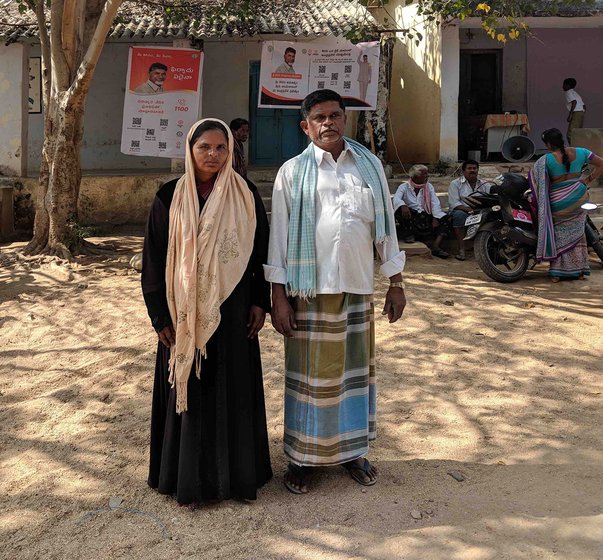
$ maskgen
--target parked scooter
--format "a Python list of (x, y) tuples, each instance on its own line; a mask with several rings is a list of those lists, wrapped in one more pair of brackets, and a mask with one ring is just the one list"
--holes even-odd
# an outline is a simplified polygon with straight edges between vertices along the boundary
[[(504, 283), (514, 282), (522, 278), (528, 269), (535, 265), (535, 256), (538, 238), (535, 223), (528, 198), (529, 186), (527, 179), (521, 175), (510, 173), (502, 176), (500, 184), (494, 183), (489, 194), (477, 193), (463, 198), (464, 202), (473, 209), (474, 213), (467, 217), (465, 224), (467, 228), (465, 240), (474, 238), (474, 248), (476, 260), (481, 269), (493, 280)], [(603, 248), (600, 235), (588, 215), (585, 230), (588, 245), (592, 247), (603, 262)], [(586, 204), (582, 207), (589, 206), (591, 210), (598, 206)]]
[(586, 219), (585, 232), (588, 246), (592, 247), (592, 248), (602, 262), (603, 264), (603, 241), (599, 231), (588, 214), (589, 211), (593, 211), (602, 206), (603, 205), (587, 202), (581, 206), (587, 213)]

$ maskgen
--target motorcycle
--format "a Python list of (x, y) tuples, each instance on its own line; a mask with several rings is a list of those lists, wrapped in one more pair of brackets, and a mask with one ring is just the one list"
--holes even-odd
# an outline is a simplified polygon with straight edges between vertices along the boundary
[[(523, 277), (529, 268), (533, 268), (536, 263), (535, 257), (538, 238), (536, 225), (528, 198), (529, 186), (527, 179), (521, 175), (509, 173), (502, 176), (502, 183), (493, 182), (490, 194), (476, 193), (463, 198), (465, 204), (473, 209), (473, 213), (468, 216), (465, 222), (467, 228), (465, 240), (474, 239), (475, 258), (482, 271), (495, 281), (503, 283), (515, 282)], [(587, 214), (585, 229), (587, 242), (603, 262), (603, 247), (600, 234)], [(588, 203), (582, 206), (587, 211), (598, 207)]]
[(603, 239), (599, 231), (588, 214), (589, 211), (595, 210), (603, 205), (587, 202), (581, 206), (587, 213), (586, 218), (585, 233), (588, 246), (590, 246), (602, 262), (603, 264)]

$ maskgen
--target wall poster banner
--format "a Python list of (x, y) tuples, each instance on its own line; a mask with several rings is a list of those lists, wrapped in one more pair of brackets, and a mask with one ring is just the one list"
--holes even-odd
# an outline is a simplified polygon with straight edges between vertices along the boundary
[(344, 98), (347, 108), (353, 110), (376, 110), (380, 50), (379, 41), (355, 44), (345, 41), (334, 44), (321, 44), (313, 42), (300, 43), (277, 41), (263, 42), (261, 58), (259, 108), (291, 108), (300, 107), (302, 99), (309, 93), (318, 89), (331, 89), (337, 92)]
[(203, 53), (193, 49), (165, 47), (131, 47), (129, 51), (129, 59), (124, 106), (121, 146), (121, 152), (128, 155), (151, 156), (174, 158), (183, 158), (185, 153), (185, 141), (189, 128), (198, 120)]

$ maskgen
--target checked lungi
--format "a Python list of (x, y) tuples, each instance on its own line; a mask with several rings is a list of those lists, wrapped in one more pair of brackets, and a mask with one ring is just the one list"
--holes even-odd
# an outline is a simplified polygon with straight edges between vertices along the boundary
[(284, 450), (293, 463), (304, 466), (336, 465), (367, 455), (369, 442), (376, 437), (375, 337), (373, 295), (344, 294), (320, 294), (308, 301), (296, 297), (292, 301), (297, 327), (292, 338), (285, 338), (285, 362), (286, 372)]

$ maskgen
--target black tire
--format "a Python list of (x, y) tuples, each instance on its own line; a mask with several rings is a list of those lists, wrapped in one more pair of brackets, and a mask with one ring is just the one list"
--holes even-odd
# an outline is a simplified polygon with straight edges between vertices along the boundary
[(505, 283), (509, 283), (517, 281), (525, 275), (529, 265), (529, 252), (524, 248), (513, 249), (510, 254), (504, 255), (511, 258), (505, 261), (503, 254), (509, 251), (511, 247), (496, 239), (493, 231), (486, 230), (478, 232), (475, 238), (474, 245), (475, 256), (479, 266), (489, 277), (498, 282)]
[(592, 248), (597, 255), (603, 264), (603, 245), (601, 241), (597, 241), (591, 245)]

